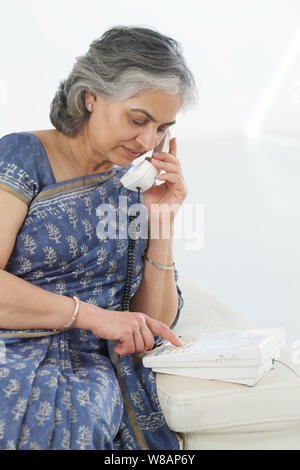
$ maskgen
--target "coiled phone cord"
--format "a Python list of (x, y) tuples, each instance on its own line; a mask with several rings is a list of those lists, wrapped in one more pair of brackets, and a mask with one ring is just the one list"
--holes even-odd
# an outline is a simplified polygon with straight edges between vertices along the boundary
[[(135, 248), (137, 240), (130, 235), (133, 234), (136, 227), (131, 222), (138, 217), (139, 213), (138, 213), (134, 215), (129, 215), (129, 226), (128, 235), (129, 233), (128, 251), (127, 272), (125, 286), (124, 291), (124, 295), (122, 303), (122, 311), (129, 311), (129, 308), (131, 297), (132, 284), (135, 265)], [(140, 189), (138, 186), (138, 203), (140, 203)]]

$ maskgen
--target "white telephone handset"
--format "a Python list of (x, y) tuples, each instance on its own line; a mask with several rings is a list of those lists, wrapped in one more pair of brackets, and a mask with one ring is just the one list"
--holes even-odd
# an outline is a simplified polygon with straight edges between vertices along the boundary
[[(151, 158), (153, 153), (154, 149), (153, 149), (148, 152), (142, 156), (143, 160), (133, 165), (133, 166), (120, 180), (124, 187), (130, 190), (137, 191), (139, 187), (142, 192), (147, 191), (154, 183), (157, 176), (159, 172), (146, 158), (147, 156)], [(168, 145), (170, 138), (170, 131), (168, 130), (162, 149)]]

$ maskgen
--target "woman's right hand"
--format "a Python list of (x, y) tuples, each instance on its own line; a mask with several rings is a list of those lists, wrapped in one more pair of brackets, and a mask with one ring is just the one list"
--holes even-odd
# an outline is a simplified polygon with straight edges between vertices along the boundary
[(159, 336), (167, 340), (175, 346), (181, 346), (182, 344), (180, 340), (174, 332), (162, 322), (140, 312), (107, 310), (81, 301), (77, 319), (72, 328), (84, 328), (84, 325), (80, 326), (80, 319), (89, 319), (87, 328), (98, 337), (109, 340), (117, 340), (118, 342), (114, 349), (115, 352), (121, 356), (141, 353), (152, 349), (155, 341), (154, 336)]

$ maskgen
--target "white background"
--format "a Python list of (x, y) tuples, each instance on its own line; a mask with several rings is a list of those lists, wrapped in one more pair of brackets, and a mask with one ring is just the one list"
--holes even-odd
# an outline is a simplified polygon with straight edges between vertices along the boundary
[(185, 57), (196, 78), (200, 96), (199, 106), (185, 114), (178, 115), (175, 133), (178, 143), (178, 156), (181, 160), (189, 190), (187, 204), (204, 206), (204, 242), (199, 250), (187, 250), (187, 240), (176, 240), (174, 250), (179, 272), (191, 277), (203, 288), (262, 326), (285, 326), (290, 344), (300, 338), (300, 246), (299, 201), (300, 145), (299, 138), (300, 82), (299, 51), (300, 0), (199, 0), (195, 1), (153, 0), (149, 3), (138, 1), (54, 0), (50, 2), (11, 0), (1, 4), (0, 52), (0, 137), (11, 132), (53, 128), (48, 117), (50, 104), (60, 80), (68, 75), (76, 57), (87, 52), (90, 43), (110, 27), (118, 25), (153, 27), (177, 40), (182, 44)]

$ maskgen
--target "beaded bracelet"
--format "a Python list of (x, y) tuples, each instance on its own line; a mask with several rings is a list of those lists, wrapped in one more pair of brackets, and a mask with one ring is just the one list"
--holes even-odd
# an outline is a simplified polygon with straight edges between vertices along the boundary
[(61, 329), (54, 329), (54, 331), (63, 331), (69, 329), (70, 327), (74, 322), (77, 316), (79, 308), (79, 299), (75, 296), (71, 297), (75, 300), (76, 304), (75, 310), (73, 315), (70, 321)]
[(162, 265), (156, 262), (151, 259), (144, 253), (144, 255), (143, 255), (147, 261), (148, 261), (158, 268), (164, 270), (174, 270), (175, 268), (175, 262), (173, 262), (172, 266), (168, 266)]

